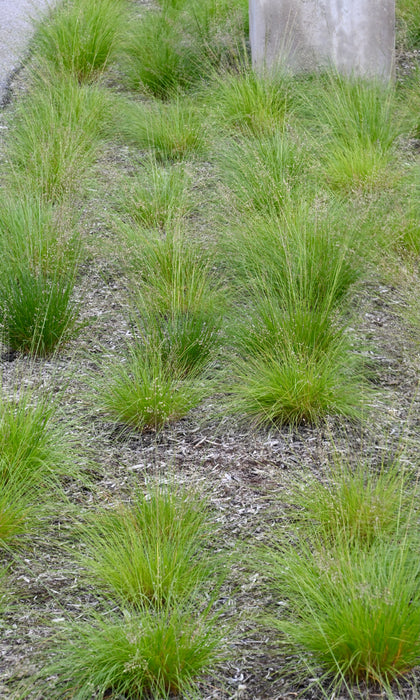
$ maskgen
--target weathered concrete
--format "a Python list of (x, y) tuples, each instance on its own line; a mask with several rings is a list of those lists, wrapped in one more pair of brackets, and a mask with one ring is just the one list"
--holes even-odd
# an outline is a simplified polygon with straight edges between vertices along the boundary
[(25, 51), (32, 29), (32, 24), (31, 20), (39, 16), (40, 12), (45, 10), (51, 3), (49, 0), (0, 0), (0, 105), (4, 97), (10, 75), (18, 68), (20, 60)]
[(271, 68), (280, 62), (294, 71), (311, 70), (328, 66), (333, 66), (342, 73), (389, 79), (393, 76), (394, 67), (395, 27), (395, 0), (249, 0), (250, 10), (250, 37), (253, 63), (256, 68)]

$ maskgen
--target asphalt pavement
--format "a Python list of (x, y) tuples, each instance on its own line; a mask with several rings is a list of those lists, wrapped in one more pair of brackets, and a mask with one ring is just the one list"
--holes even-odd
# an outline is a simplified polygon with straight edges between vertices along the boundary
[(27, 48), (33, 27), (32, 20), (39, 17), (42, 12), (46, 10), (51, 3), (47, 0), (0, 0), (0, 105), (5, 98), (10, 77), (18, 68)]

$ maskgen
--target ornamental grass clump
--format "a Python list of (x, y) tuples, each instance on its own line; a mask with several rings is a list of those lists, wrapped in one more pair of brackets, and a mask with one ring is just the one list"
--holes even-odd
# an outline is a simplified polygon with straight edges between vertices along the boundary
[(70, 195), (75, 193), (94, 165), (97, 156), (102, 130), (107, 120), (108, 106), (104, 92), (98, 88), (79, 84), (75, 78), (54, 76), (47, 70), (42, 70), (39, 74), (32, 76), (30, 91), (18, 104), (10, 131), (7, 147), (8, 166), (6, 174), (11, 187), (25, 194), (34, 193), (51, 202), (58, 203)]
[(149, 162), (145, 163), (130, 183), (130, 187), (123, 195), (119, 204), (119, 209), (122, 216), (140, 227), (166, 230), (173, 226), (179, 226), (180, 222), (185, 220), (191, 212), (192, 208), (191, 197), (189, 191), (190, 180), (186, 171), (182, 166), (177, 165), (165, 167), (152, 158)]
[(110, 693), (132, 698), (195, 697), (204, 675), (213, 674), (215, 665), (227, 656), (226, 643), (227, 626), (218, 599), (226, 568), (219, 555), (210, 551), (216, 531), (215, 521), (208, 511), (208, 503), (195, 493), (172, 484), (151, 484), (141, 493), (135, 495), (132, 502), (94, 516), (82, 527), (81, 538), (84, 546), (82, 560), (90, 578), (102, 594), (110, 596), (108, 600), (101, 598), (102, 607), (108, 603), (103, 614), (89, 614), (87, 621), (73, 623), (63, 629), (59, 646), (59, 658), (47, 671), (55, 680), (52, 697), (61, 697), (69, 692), (76, 698), (90, 698), (93, 692), (102, 697)]
[(331, 228), (332, 221), (317, 222), (306, 206), (285, 211), (282, 217), (255, 217), (250, 225), (238, 226), (224, 244), (231, 252), (229, 259), (236, 276), (235, 284), (238, 298), (247, 298), (246, 321), (232, 322), (230, 336), (237, 355), (235, 370), (237, 378), (232, 387), (231, 405), (234, 410), (248, 414), (258, 423), (315, 423), (330, 414), (357, 417), (365, 391), (362, 365), (352, 347), (351, 338), (342, 314), (350, 308), (348, 304), (353, 287), (362, 273), (349, 231), (339, 235), (339, 230)]
[(148, 231), (133, 227), (122, 227), (121, 232), (128, 250), (128, 270), (133, 273), (134, 292), (138, 291), (141, 297), (146, 300), (154, 310), (167, 313), (172, 307), (184, 312), (205, 309), (212, 310), (221, 300), (219, 289), (220, 285), (213, 278), (211, 272), (211, 262), (198, 244), (188, 234), (177, 227), (163, 235), (158, 231)]
[(49, 355), (77, 334), (79, 309), (72, 298), (80, 259), (80, 240), (75, 233), (60, 230), (60, 222), (53, 207), (37, 196), (26, 196), (19, 201), (5, 195), (0, 203), (0, 253), (0, 323), (4, 342), (10, 349), (36, 355)]
[(407, 252), (415, 256), (420, 255), (420, 168), (416, 164), (413, 169), (409, 171), (406, 179), (402, 182), (401, 195), (394, 206), (391, 220), (392, 224), (393, 243)]
[(187, 235), (176, 229), (163, 235), (126, 226), (123, 232), (129, 252), (130, 266), (133, 272), (132, 283), (132, 320), (139, 346), (143, 346), (146, 354), (156, 355), (174, 377), (191, 379), (199, 377), (210, 368), (221, 345), (221, 329), (225, 305), (225, 299), (219, 284), (213, 277), (210, 258)]
[(186, 99), (176, 98), (172, 101), (164, 104), (154, 103), (146, 105), (140, 105), (133, 102), (118, 100), (115, 107), (116, 130), (122, 140), (142, 149), (147, 150), (159, 161), (180, 161), (189, 159), (203, 152), (205, 141), (205, 130), (202, 117), (195, 104)]
[(133, 22), (130, 30), (127, 34), (122, 60), (126, 83), (131, 90), (141, 91), (154, 97), (164, 100), (171, 98), (178, 92), (184, 91), (196, 84), (205, 70), (205, 57), (199, 53), (196, 40), (189, 41), (178, 12), (171, 11), (162, 13), (154, 11), (147, 11), (137, 22)]
[(246, 65), (238, 72), (222, 73), (216, 77), (212, 85), (203, 93), (206, 100), (210, 100), (210, 104), (214, 104), (215, 119), (217, 128), (239, 134), (259, 136), (269, 136), (283, 131), (286, 118), (289, 114), (287, 81), (283, 75), (273, 76), (259, 75)]
[(217, 613), (212, 612), (212, 600), (205, 608), (198, 612), (180, 605), (158, 611), (146, 607), (141, 613), (124, 612), (124, 616), (111, 613), (69, 626), (65, 631), (66, 640), (60, 644), (60, 659), (49, 668), (55, 679), (56, 688), (47, 687), (51, 698), (61, 698), (69, 693), (79, 700), (89, 700), (94, 692), (99, 697), (110, 695), (129, 698), (147, 698), (192, 697), (198, 693), (199, 684), (205, 675), (213, 674), (216, 664), (226, 656), (224, 636), (225, 630)]
[(397, 117), (395, 94), (393, 89), (381, 84), (366, 80), (331, 75), (322, 77), (317, 83), (318, 93), (313, 95), (311, 120), (313, 128), (317, 129), (322, 149), (320, 157), (327, 182), (331, 187), (339, 189), (368, 191), (388, 184), (391, 177), (395, 177), (395, 173), (390, 168), (394, 158), (394, 148), (396, 140), (401, 131), (401, 125)]
[(295, 491), (293, 504), (299, 509), (296, 516), (302, 527), (311, 529), (319, 538), (324, 540), (326, 546), (334, 546), (336, 538), (344, 537), (350, 543), (358, 543), (368, 548), (379, 538), (391, 540), (403, 536), (414, 514), (414, 500), (410, 473), (396, 456), (389, 461), (385, 458), (381, 464), (376, 466), (363, 459), (357, 461), (356, 465), (345, 462), (337, 455), (321, 479), (312, 480)]
[(302, 149), (283, 131), (270, 136), (254, 137), (224, 145), (217, 157), (219, 173), (227, 210), (231, 213), (232, 207), (237, 211), (264, 214), (280, 214), (290, 198), (297, 194), (298, 185), (305, 176), (305, 159)]
[(173, 367), (164, 360), (156, 347), (134, 342), (128, 349), (127, 356), (124, 361), (119, 360), (105, 370), (104, 380), (98, 383), (98, 405), (117, 422), (141, 431), (153, 430), (158, 431), (167, 424), (179, 420), (200, 403), (205, 393), (203, 386), (174, 373)]
[(220, 244), (223, 256), (227, 257), (233, 274), (233, 283), (242, 297), (247, 288), (249, 297), (277, 298), (280, 306), (286, 309), (306, 310), (310, 313), (319, 313), (330, 316), (346, 305), (355, 285), (364, 273), (364, 265), (361, 258), (365, 234), (355, 223), (350, 221), (345, 211), (339, 206), (335, 209), (316, 212), (309, 202), (288, 200), (279, 213), (274, 215), (260, 214), (240, 218), (226, 229)]
[(176, 94), (184, 94), (206, 79), (216, 70), (239, 65), (246, 53), (245, 48), (248, 13), (246, 3), (236, 1), (193, 0), (192, 2), (163, 2), (161, 11), (151, 10), (144, 12), (139, 20), (132, 22), (125, 44), (122, 61), (126, 83), (131, 90), (140, 91), (162, 100), (170, 99)]
[(21, 265), (8, 270), (0, 270), (0, 325), (2, 329), (4, 342), (10, 349), (38, 356), (48, 356), (64, 345), (79, 333), (80, 327), (78, 323), (79, 307), (73, 300), (75, 280), (73, 275), (66, 276), (56, 273), (52, 276), (31, 270)]
[(252, 418), (256, 425), (283, 425), (317, 424), (332, 414), (353, 419), (360, 417), (367, 391), (360, 368), (352, 355), (351, 350), (344, 340), (338, 340), (321, 354), (305, 351), (299, 354), (294, 351), (290, 339), (284, 337), (273, 351), (251, 357), (234, 365), (236, 380), (232, 385), (229, 403), (230, 410), (246, 415)]
[(352, 698), (354, 689), (366, 684), (368, 690), (378, 684), (393, 698), (391, 686), (416, 667), (420, 660), (420, 590), (418, 585), (420, 570), (417, 496), (418, 491), (413, 472), (404, 467), (400, 451), (386, 454), (379, 466), (362, 457), (350, 465), (337, 453), (328, 471), (296, 491), (292, 501), (296, 523), (292, 532), (273, 532), (268, 547), (260, 554), (269, 562), (267, 579), (270, 592), (282, 603), (281, 612), (266, 618), (271, 628), (279, 631), (283, 649), (295, 657), (297, 672), (306, 676), (308, 672), (316, 676), (325, 694), (338, 694), (345, 687)]
[(71, 2), (64, 2), (51, 11), (48, 21), (43, 20), (38, 24), (33, 44), (36, 55), (48, 63), (54, 70), (74, 76), (81, 82), (89, 81), (98, 77), (116, 57), (122, 39), (124, 26), (129, 20), (126, 0), (75, 0)]
[(83, 562), (89, 576), (93, 577), (97, 588), (104, 589), (123, 604), (129, 604), (140, 610), (149, 604), (160, 610), (165, 606), (200, 600), (220, 574), (220, 563), (206, 551), (206, 545), (215, 533), (215, 525), (208, 513), (205, 502), (194, 495), (181, 490), (175, 486), (157, 486), (147, 488), (146, 493), (137, 493), (131, 505), (122, 505), (109, 511), (94, 516), (82, 532), (81, 536), (88, 553), (83, 555)]
[(31, 392), (21, 390), (13, 399), (0, 396), (0, 546), (11, 543), (19, 536), (38, 528), (51, 505), (52, 494), (59, 495), (59, 477), (72, 474), (72, 467), (70, 461), (70, 448), (63, 432), (53, 422), (53, 416), (56, 411), (56, 407), (48, 396), (35, 403)]
[(399, 0), (396, 4), (397, 27), (399, 38), (407, 50), (414, 50), (420, 48), (420, 12), (417, 0)]
[(75, 268), (81, 256), (81, 241), (73, 225), (72, 216), (67, 207), (58, 207), (47, 201), (37, 194), (25, 193), (16, 194), (11, 191), (5, 190), (0, 197), (0, 259), (5, 267), (16, 267), (25, 260), (31, 269), (36, 269), (48, 274), (56, 272), (68, 272)]
[(307, 673), (309, 663), (311, 672), (321, 678), (324, 686), (328, 685), (329, 692), (337, 692), (344, 684), (347, 688), (362, 683), (383, 685), (391, 697), (390, 685), (415, 668), (420, 660), (420, 595), (418, 583), (420, 571), (418, 556), (418, 534), (405, 532), (395, 540), (376, 538), (368, 548), (358, 540), (351, 540), (337, 531), (335, 545), (325, 548), (325, 539), (300, 531), (297, 543), (279, 548), (270, 558), (270, 586), (276, 598), (283, 601), (282, 614), (270, 617), (270, 625), (280, 633), (283, 647), (302, 660), (302, 674)]

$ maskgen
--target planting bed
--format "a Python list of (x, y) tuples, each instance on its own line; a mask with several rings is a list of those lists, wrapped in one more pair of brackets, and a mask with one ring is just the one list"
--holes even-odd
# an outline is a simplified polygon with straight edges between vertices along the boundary
[[(35, 463), (35, 476), (23, 477), (23, 529), (8, 539), (1, 530), (8, 505), (0, 501), (1, 585), (0, 622), (0, 699), (187, 697), (247, 700), (380, 698), (420, 698), (420, 652), (409, 658), (405, 637), (420, 645), (420, 624), (376, 635), (366, 667), (354, 672), (353, 659), (340, 663), (337, 638), (326, 642), (331, 659), (324, 665), (318, 641), (306, 642), (296, 636), (299, 607), (309, 622), (315, 603), (305, 592), (293, 599), (290, 547), (304, 556), (306, 544), (318, 565), (319, 589), (328, 558), (378, 551), (405, 552), (410, 566), (420, 538), (418, 513), (420, 318), (418, 262), (420, 249), (419, 122), (420, 88), (412, 15), (403, 14), (396, 91), (322, 75), (299, 81), (287, 76), (257, 80), (248, 67), (244, 2), (208, 2), (209, 15), (188, 11), (188, 3), (163, 1), (163, 9), (140, 2), (117, 3), (123, 20), (100, 64), (98, 50), (65, 60), (65, 40), (48, 33), (68, 7), (79, 8), (81, 24), (93, 5), (112, 14), (112, 1), (65, 3), (36, 34), (30, 61), (13, 81), (13, 99), (1, 114), (0, 235), (0, 299), (1, 323), (0, 468), (4, 493), (16, 465), (5, 417), (9, 405), (12, 425), (23, 402), (25, 416), (44, 401), (55, 452)], [(192, 561), (207, 567), (203, 582), (179, 600), (176, 580), (166, 598), (141, 592), (136, 602), (92, 576), (87, 535), (105, 513), (124, 513), (139, 495), (169, 492), (186, 496), (211, 523), (194, 550)], [(192, 639), (211, 626), (216, 652), (183, 682), (187, 662), (165, 683), (163, 653), (154, 676), (139, 650), (115, 664), (118, 676), (88, 677), (101, 653), (80, 632), (85, 622), (97, 631), (119, 625), (128, 640), (140, 614), (139, 637), (146, 635), (146, 620), (182, 618), (184, 626), (169, 650), (177, 656), (189, 620), (197, 620)], [(375, 496), (372, 543), (365, 545), (355, 505), (356, 536), (352, 539), (341, 522), (327, 535), (301, 495), (348, 479), (361, 463), (364, 470), (360, 490), (369, 493), (369, 480), (393, 473), (394, 487)], [(20, 300), (29, 274), (20, 264), (27, 259), (32, 276), (47, 282), (35, 305), (34, 321), (16, 332), (10, 299)], [(370, 593), (355, 585), (366, 604), (405, 593), (384, 568), (388, 583)], [(76, 323), (55, 331), (64, 281), (72, 285), (69, 306)], [(389, 668), (375, 662), (376, 644), (391, 644), (399, 634), (401, 643)], [(417, 575), (405, 612), (420, 609)], [(15, 441), (23, 452), (30, 439), (21, 427)], [(199, 340), (184, 341), (191, 319)], [(47, 335), (54, 284), (59, 292)], [(160, 58), (146, 69), (150, 46)], [(155, 33), (148, 17), (167, 22)], [(276, 384), (272, 368), (286, 370)], [(382, 612), (373, 607), (371, 629)], [(166, 41), (169, 49), (160, 55), (157, 43)], [(327, 638), (319, 612), (320, 639)], [(106, 23), (101, 17), (91, 34)]]

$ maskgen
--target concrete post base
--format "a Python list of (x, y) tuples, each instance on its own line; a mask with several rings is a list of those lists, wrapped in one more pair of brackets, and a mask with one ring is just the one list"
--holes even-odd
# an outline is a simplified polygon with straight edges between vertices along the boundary
[(345, 74), (390, 80), (393, 76), (394, 70), (395, 25), (395, 0), (249, 0), (250, 12), (250, 36), (253, 65), (257, 69), (274, 67), (280, 63), (294, 71), (311, 71), (330, 66)]

